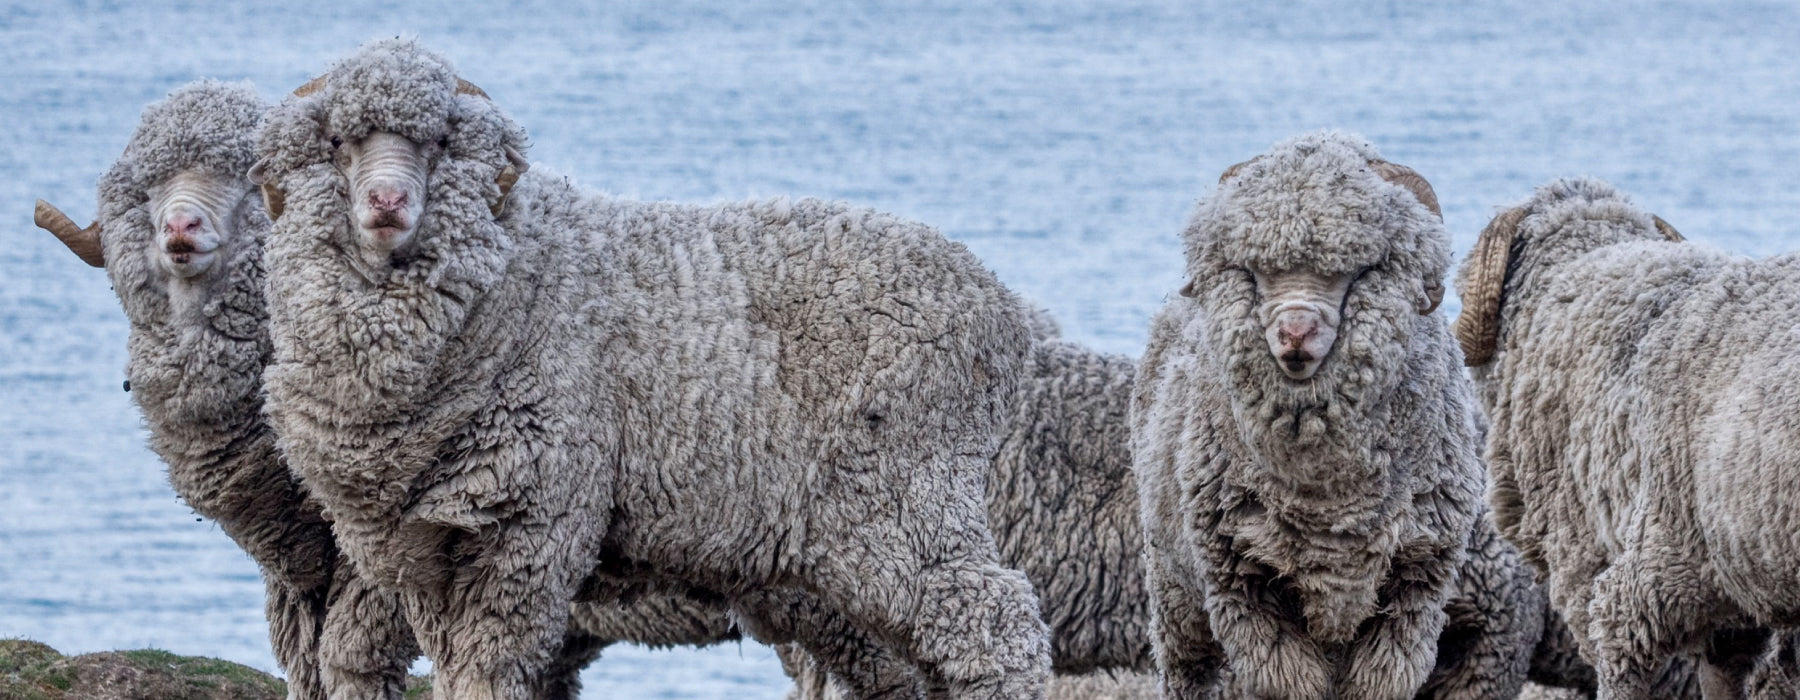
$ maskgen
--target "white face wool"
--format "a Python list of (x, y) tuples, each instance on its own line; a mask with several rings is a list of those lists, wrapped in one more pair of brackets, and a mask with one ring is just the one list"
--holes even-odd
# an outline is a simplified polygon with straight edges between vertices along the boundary
[(1271, 273), (1252, 271), (1261, 303), (1257, 311), (1271, 353), (1282, 371), (1291, 379), (1299, 381), (1310, 379), (1332, 350), (1343, 315), (1345, 297), (1352, 283), (1361, 274), (1320, 274), (1306, 269)]
[(243, 207), (256, 204), (247, 196), (252, 190), (247, 180), (240, 177), (228, 177), (197, 170), (185, 170), (167, 181), (148, 187), (149, 203), (155, 234), (152, 247), (147, 252), (160, 268), (175, 278), (185, 280), (219, 274), (218, 260), (227, 256), (227, 249), (239, 242), (238, 224)]
[(443, 149), (436, 143), (420, 144), (392, 132), (376, 131), (361, 139), (350, 141), (334, 139), (334, 163), (350, 184), (351, 218), (362, 244), (377, 251), (390, 252), (403, 247), (411, 240), (425, 208), (427, 178), (434, 161)]

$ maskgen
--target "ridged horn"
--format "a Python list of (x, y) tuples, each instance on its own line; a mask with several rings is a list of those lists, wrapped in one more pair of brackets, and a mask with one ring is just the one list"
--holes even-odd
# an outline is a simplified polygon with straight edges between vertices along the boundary
[(1419, 202), (1423, 204), (1441, 220), (1443, 216), (1434, 191), (1428, 181), (1411, 168), (1383, 160), (1372, 160), (1367, 163), (1383, 180), (1402, 187), (1411, 192)]
[(101, 226), (98, 220), (85, 229), (79, 227), (61, 211), (43, 199), (37, 199), (33, 216), (35, 225), (53, 234), (73, 252), (90, 266), (103, 268), (105, 264), (104, 253), (100, 238)]
[(516, 167), (509, 164), (497, 175), (496, 179), (500, 192), (499, 197), (490, 207), (491, 213), (497, 218), (502, 214), (511, 189), (520, 178), (520, 173)]
[(1463, 350), (1465, 365), (1473, 367), (1487, 364), (1498, 351), (1500, 320), (1510, 255), (1521, 224), (1529, 212), (1523, 207), (1517, 207), (1497, 215), (1481, 233), (1466, 265), (1468, 283), (1462, 291), (1464, 307), (1451, 328)]
[(327, 75), (321, 75), (312, 79), (293, 91), (292, 95), (296, 97), (305, 97), (313, 94), (324, 88), (327, 79)]
[(491, 100), (487, 93), (477, 86), (459, 77), (457, 80), (456, 94), (463, 94), (472, 95)]
[(1667, 239), (1672, 242), (1682, 242), (1686, 240), (1674, 227), (1659, 216), (1652, 215), (1653, 224), (1658, 231)]
[(272, 222), (277, 220), (283, 212), (285, 207), (285, 192), (273, 183), (259, 185), (267, 214)]

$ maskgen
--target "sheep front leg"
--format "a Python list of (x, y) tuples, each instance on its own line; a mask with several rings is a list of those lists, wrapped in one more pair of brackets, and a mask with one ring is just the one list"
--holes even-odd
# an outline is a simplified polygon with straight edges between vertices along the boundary
[(440, 550), (442, 559), (459, 565), (404, 587), (401, 596), (407, 619), (435, 667), (433, 696), (461, 700), (527, 700), (543, 686), (563, 643), (572, 604), (581, 581), (590, 570), (596, 553), (582, 543), (598, 542), (599, 537), (583, 531), (577, 517), (548, 517), (530, 513), (470, 532), (445, 533)]
[(890, 649), (853, 625), (839, 613), (824, 606), (817, 598), (803, 593), (764, 591), (733, 599), (734, 612), (747, 633), (764, 643), (780, 645), (784, 664), (801, 667), (788, 672), (799, 683), (802, 675), (825, 673), (830, 680), (843, 684), (846, 694), (819, 695), (824, 688), (803, 689), (799, 696), (808, 700), (822, 700), (840, 695), (859, 700), (917, 700), (924, 697), (924, 689), (914, 668)]
[(1161, 670), (1161, 697), (1187, 699), (1214, 698), (1221, 690), (1221, 670), (1227, 659), (1212, 634), (1203, 593), (1180, 583), (1165, 556), (1155, 545), (1145, 551), (1145, 583), (1152, 601), (1150, 631), (1157, 665)]
[(419, 652), (396, 595), (359, 576), (347, 558), (340, 556), (334, 568), (324, 623), (323, 642), (320, 646), (319, 661), (326, 688), (325, 698), (332, 700), (397, 700), (403, 696), (409, 668)]
[[(1233, 554), (1227, 560), (1215, 562), (1208, 572), (1211, 588), (1204, 604), (1214, 637), (1227, 656), (1233, 696), (1255, 698), (1330, 698), (1331, 668), (1322, 648), (1305, 631), (1298, 620), (1284, 613), (1284, 608), (1298, 609), (1297, 601), (1283, 601), (1294, 592), (1280, 589), (1272, 571)], [(1212, 550), (1229, 552), (1229, 541), (1220, 541)]]
[(326, 697), (325, 682), (320, 673), (319, 645), (325, 614), (325, 592), (320, 588), (300, 589), (265, 574), (264, 579), (266, 592), (265, 609), (269, 621), (270, 637), (274, 656), (287, 675), (288, 699), (293, 700), (315, 700)]
[(1634, 700), (1653, 697), (1652, 684), (1667, 661), (1692, 639), (1699, 628), (1712, 625), (1718, 617), (1713, 595), (1703, 588), (1701, 573), (1684, 564), (1691, 551), (1649, 546), (1656, 537), (1647, 535), (1642, 546), (1661, 555), (1656, 566), (1648, 563), (1642, 549), (1634, 549), (1621, 556), (1592, 581), (1594, 596), (1589, 606), (1589, 635), (1595, 646), (1600, 700)]
[[(893, 538), (896, 533), (865, 530), (858, 536), (834, 539), (843, 544), (831, 555), (832, 565), (801, 574), (818, 577), (814, 586), (830, 606), (843, 612), (857, 629), (872, 631), (935, 683), (941, 682), (947, 695), (958, 700), (1030, 700), (1043, 698), (1049, 674), (1048, 630), (1038, 614), (1036, 595), (1021, 573), (1001, 568), (987, 532), (955, 528), (952, 522), (933, 538)], [(912, 552), (917, 544), (965, 543), (986, 541), (985, 552)], [(912, 562), (931, 561), (922, 567)]]
[(1347, 672), (1340, 683), (1339, 696), (1343, 700), (1406, 700), (1412, 698), (1424, 683), (1436, 660), (1437, 643), (1447, 617), (1445, 609), (1453, 573), (1449, 554), (1435, 551), (1431, 557), (1393, 566), (1382, 597), (1387, 601), (1383, 611), (1364, 624), (1364, 630), (1353, 643)]

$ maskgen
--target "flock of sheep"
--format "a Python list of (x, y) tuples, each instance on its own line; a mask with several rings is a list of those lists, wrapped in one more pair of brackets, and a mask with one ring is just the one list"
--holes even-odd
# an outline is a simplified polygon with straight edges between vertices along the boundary
[(122, 156), (100, 180), (97, 223), (84, 229), (41, 200), (36, 221), (109, 277), (131, 325), (129, 384), (176, 490), (261, 565), (272, 641), (295, 698), (398, 698), (414, 657), (431, 657), (437, 698), (575, 698), (578, 672), (612, 642), (698, 646), (748, 636), (776, 645), (800, 698), (1023, 698), (1100, 696), (1096, 681), (1164, 698), (1516, 698), (1528, 681), (1601, 697), (1794, 697), (1800, 686), (1800, 530), (1793, 458), (1800, 450), (1800, 366), (1784, 345), (1800, 325), (1800, 258), (1741, 259), (1692, 244), (1597, 180), (1558, 180), (1493, 220), (1456, 278), (1465, 309), (1454, 325), (1440, 313), (1450, 247), (1431, 186), (1363, 141), (1334, 131), (1300, 136), (1226, 172), (1183, 231), (1188, 281), (1154, 319), (1145, 356), (1135, 362), (1061, 341), (1054, 321), (1020, 302), (964, 248), (923, 224), (833, 202), (782, 199), (701, 206), (616, 199), (529, 167), (526, 132), (446, 61), (409, 39), (374, 41), (274, 106), (245, 85), (197, 81), (148, 108)]

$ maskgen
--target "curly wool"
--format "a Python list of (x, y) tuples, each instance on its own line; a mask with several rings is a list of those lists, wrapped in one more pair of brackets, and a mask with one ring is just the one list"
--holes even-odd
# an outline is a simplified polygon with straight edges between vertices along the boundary
[[(172, 487), (198, 513), (211, 519), (256, 561), (264, 574), (272, 648), (299, 697), (322, 697), (334, 671), (321, 655), (331, 600), (357, 596), (358, 582), (341, 576), (344, 568), (327, 523), (276, 451), (274, 435), (262, 418), (261, 374), (272, 353), (263, 298), (263, 244), (271, 224), (259, 205), (240, 206), (222, 226), (233, 233), (218, 262), (223, 280), (194, 283), (175, 281), (152, 260), (157, 244), (148, 191), (183, 172), (243, 183), (254, 158), (254, 135), (267, 106), (248, 85), (204, 80), (186, 85), (149, 107), (122, 156), (100, 180), (99, 215), (108, 274), (131, 326), (127, 372), (134, 399), (145, 415), (152, 449), (167, 463)], [(391, 602), (356, 619), (344, 618), (345, 632), (398, 624), (397, 609)], [(397, 659), (360, 680), (377, 688), (404, 679), (406, 660)], [(179, 302), (171, 298), (171, 287), (202, 283), (206, 288)], [(372, 638), (378, 631), (344, 635)], [(395, 653), (410, 658), (402, 643)]]
[[(1258, 692), (1297, 697), (1325, 696), (1331, 684), (1380, 697), (1411, 695), (1429, 671), (1454, 575), (1479, 510), (1484, 477), (1466, 417), (1472, 397), (1442, 315), (1417, 315), (1421, 285), (1440, 281), (1448, 266), (1448, 240), (1437, 218), (1406, 190), (1381, 179), (1366, 163), (1380, 156), (1364, 140), (1326, 131), (1279, 144), (1201, 201), (1184, 235), (1191, 284), (1154, 319), (1148, 351), (1140, 366), (1132, 406), (1134, 464), (1140, 480), (1157, 652), (1171, 692), (1197, 693), (1217, 682), (1218, 667), (1228, 659), (1234, 682)], [(1292, 382), (1279, 371), (1264, 339), (1251, 267), (1361, 275), (1346, 295), (1336, 346), (1307, 383)], [(1372, 619), (1380, 626), (1359, 634)]]
[[(447, 107), (444, 156), (432, 164), (414, 245), (394, 259), (372, 257), (354, 245), (343, 178), (327, 161), (330, 137), (355, 129), (411, 129), (413, 116), (348, 110), (338, 103), (383, 91), (442, 95), (447, 85), (432, 74), (438, 60), (412, 41), (376, 42), (330, 71), (324, 92), (286, 102), (269, 119), (259, 146), (267, 176), (286, 193), (287, 207), (269, 247), (275, 363), (266, 374), (270, 407), (285, 452), (323, 503), (361, 571), (398, 590), (428, 652), (440, 661), (439, 691), (518, 696), (559, 640), (569, 601), (599, 560), (628, 575), (676, 582), (732, 597), (773, 589), (817, 591), (830, 608), (961, 683), (1028, 697), (1041, 693), (1046, 647), (1028, 582), (997, 565), (978, 490), (1029, 343), (1016, 300), (962, 247), (921, 225), (835, 203), (785, 200), (701, 207), (627, 201), (588, 193), (535, 169), (518, 182), (495, 219), (503, 146), (524, 152), (523, 132), (486, 99), (460, 94)], [(353, 111), (354, 127), (332, 121)]]
[[(1714, 635), (1748, 627), (1793, 625), (1800, 606), (1800, 562), (1791, 543), (1794, 459), (1800, 448), (1790, 387), (1798, 385), (1786, 346), (1769, 342), (1769, 330), (1800, 323), (1800, 282), (1794, 254), (1755, 261), (1665, 239), (1650, 216), (1609, 185), (1589, 178), (1547, 184), (1511, 213), (1520, 214), (1500, 295), (1498, 350), (1489, 364), (1472, 369), (1494, 425), (1486, 444), (1494, 478), (1493, 503), (1504, 533), (1545, 571), (1552, 600), (1576, 634), (1584, 656), (1596, 662), (1603, 692), (1638, 693), (1674, 653), (1698, 654)], [(1472, 294), (1474, 260), (1458, 276), (1465, 298)]]

